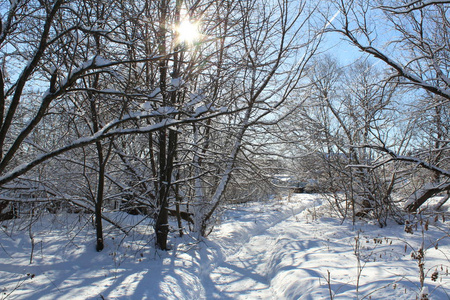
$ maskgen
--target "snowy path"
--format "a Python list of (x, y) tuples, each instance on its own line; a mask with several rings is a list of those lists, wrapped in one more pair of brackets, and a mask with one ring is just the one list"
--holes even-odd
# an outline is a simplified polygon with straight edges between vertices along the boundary
[[(233, 249), (233, 251), (238, 251), (233, 254), (228, 251), (225, 261), (221, 262), (211, 273), (211, 279), (215, 283), (216, 287), (222, 291), (222, 296), (232, 299), (276, 299), (277, 292), (272, 285), (279, 266), (279, 262), (283, 260), (282, 256), (293, 250), (296, 252), (300, 250), (296, 244), (299, 234), (301, 237), (301, 229), (293, 227), (291, 218), (295, 218), (292, 214), (298, 214), (310, 205), (297, 207), (293, 213), (285, 215), (274, 223), (267, 223), (256, 229), (256, 233), (240, 243), (238, 249)], [(295, 231), (295, 235), (291, 234)]]
[[(318, 286), (319, 282), (310, 282), (312, 278), (320, 278), (321, 274), (311, 270), (301, 269), (302, 262), (320, 246), (317, 241), (310, 240), (314, 227), (303, 222), (299, 222), (299, 218), (306, 214), (305, 210), (312, 207), (313, 198), (303, 200), (301, 204), (289, 208), (284, 207), (284, 211), (278, 213), (278, 219), (271, 221), (255, 219), (255, 227), (252, 234), (240, 242), (233, 245), (232, 249), (224, 249), (226, 259), (215, 266), (210, 275), (211, 280), (215, 283), (215, 288), (221, 290), (220, 299), (276, 299), (281, 295), (291, 299), (300, 299), (306, 288), (310, 290)], [(298, 285), (298, 278), (302, 278), (304, 284)], [(291, 277), (297, 277), (292, 285)], [(265, 222), (258, 227), (257, 222)], [(283, 206), (289, 206), (288, 202)], [(301, 239), (302, 235), (306, 239)]]

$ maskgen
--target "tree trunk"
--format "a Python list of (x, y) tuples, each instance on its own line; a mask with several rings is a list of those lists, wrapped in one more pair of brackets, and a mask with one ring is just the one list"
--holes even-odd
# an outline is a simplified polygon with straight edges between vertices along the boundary
[(426, 185), (420, 189), (410, 196), (405, 208), (408, 212), (415, 212), (423, 204), (430, 198), (441, 192), (448, 191), (450, 191), (450, 182), (446, 182), (441, 184), (435, 185), (430, 184)]
[(165, 131), (161, 132), (160, 141), (160, 165), (159, 200), (159, 208), (160, 208), (155, 225), (156, 239), (157, 237), (156, 244), (162, 250), (168, 250), (167, 242), (169, 230), (168, 218), (169, 214), (169, 193), (172, 177), (174, 157), (176, 153), (177, 137), (177, 132), (173, 130), (169, 130), (168, 145), (168, 151), (166, 151), (166, 142)]
[[(96, 250), (99, 252), (104, 249), (103, 231), (102, 222), (102, 212), (103, 202), (104, 190), (105, 168), (105, 164), (103, 161), (103, 155), (101, 154), (102, 148), (97, 145), (99, 153), (99, 161), (100, 163), (98, 176), (97, 197), (95, 204), (95, 216), (96, 238)], [(96, 143), (100, 145), (100, 142)]]

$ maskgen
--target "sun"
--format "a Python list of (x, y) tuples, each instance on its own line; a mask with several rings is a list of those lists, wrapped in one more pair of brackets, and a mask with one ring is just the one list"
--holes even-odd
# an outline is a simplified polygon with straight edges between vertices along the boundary
[(190, 45), (194, 44), (194, 43), (200, 39), (199, 23), (197, 22), (193, 22), (187, 19), (183, 19), (177, 27), (176, 29), (177, 35), (177, 43), (181, 44), (184, 43)]

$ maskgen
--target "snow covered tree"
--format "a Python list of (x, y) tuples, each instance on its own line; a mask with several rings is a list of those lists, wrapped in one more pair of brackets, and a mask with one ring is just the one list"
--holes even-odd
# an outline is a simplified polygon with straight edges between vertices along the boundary
[[(420, 126), (420, 120), (424, 115), (429, 115), (435, 122), (428, 122), (429, 137), (433, 139), (435, 143), (427, 143), (427, 149), (412, 148), (409, 155), (402, 155), (390, 146), (390, 141), (386, 139), (365, 145), (367, 148), (376, 149), (384, 158), (380, 157), (376, 166), (380, 166), (391, 161), (400, 161), (412, 163), (420, 166), (435, 174), (434, 178), (412, 194), (406, 206), (407, 211), (415, 211), (431, 196), (450, 189), (450, 173), (448, 167), (449, 144), (448, 113), (450, 100), (449, 85), (449, 32), (448, 19), (449, 1), (334, 1), (335, 7), (339, 14), (331, 23), (329, 31), (340, 33), (349, 41), (363, 52), (384, 63), (390, 73), (389, 80), (411, 88), (416, 92), (409, 94), (417, 100), (405, 104), (411, 104), (411, 119), (416, 126)], [(425, 134), (418, 137), (424, 138)]]
[[(100, 212), (102, 208), (102, 186), (106, 173), (104, 167), (113, 150), (119, 147), (114, 138), (159, 131), (163, 128), (191, 123), (225, 113), (208, 109), (201, 114), (184, 114), (182, 119), (175, 109), (163, 111), (149, 105), (144, 103), (160, 103), (153, 93), (154, 85), (145, 89), (136, 85), (136, 77), (151, 63), (160, 63), (176, 55), (174, 49), (160, 56), (150, 48), (145, 52), (133, 51), (135, 46), (145, 48), (148, 44), (146, 37), (142, 35), (140, 28), (134, 27), (127, 20), (140, 17), (145, 3), (135, 12), (126, 9), (133, 6), (123, 1), (113, 1), (108, 5), (95, 1), (60, 1), (46, 2), (29, 0), (25, 1), (1, 2), (3, 15), (0, 38), (2, 68), (0, 84), (0, 168), (3, 199), (1, 206), (3, 211), (10, 203), (13, 187), (24, 187), (20, 182), (40, 182), (42, 172), (48, 165), (61, 172), (56, 163), (43, 164), (58, 156), (63, 162), (78, 162), (76, 149), (92, 149), (87, 145), (95, 145), (98, 158), (98, 165), (83, 163), (82, 169), (94, 170), (98, 175), (95, 211)], [(66, 188), (67, 193), (57, 195), (70, 198), (72, 193)], [(109, 180), (123, 189), (122, 185), (108, 176)], [(62, 154), (70, 154), (75, 156), (63, 158)], [(36, 199), (35, 195), (23, 200)]]
[(376, 142), (382, 137), (388, 137), (393, 143), (398, 142), (393, 134), (401, 123), (393, 121), (398, 115), (396, 108), (398, 96), (394, 85), (386, 85), (381, 72), (367, 61), (360, 61), (348, 66), (341, 66), (335, 57), (325, 56), (313, 58), (308, 69), (308, 87), (301, 92), (301, 97), (305, 99), (301, 106), (291, 116), (283, 122), (287, 131), (284, 135), (286, 147), (293, 157), (293, 164), (297, 169), (303, 181), (314, 180), (318, 189), (327, 192), (336, 211), (343, 217), (350, 215), (354, 218), (369, 214), (378, 220), (384, 226), (387, 216), (392, 214), (395, 207), (392, 202), (392, 184), (396, 179), (388, 168), (370, 169), (365, 167), (376, 159), (374, 150), (358, 147), (358, 145)]
[[(237, 159), (247, 157), (255, 148), (256, 144), (263, 145), (268, 141), (264, 139), (257, 141), (255, 134), (257, 128), (274, 126), (279, 122), (276, 116), (293, 91), (297, 88), (297, 84), (304, 76), (304, 67), (315, 52), (320, 36), (314, 35), (311, 16), (316, 7), (310, 6), (305, 2), (285, 1), (274, 3), (267, 1), (239, 1), (239, 20), (232, 19), (233, 28), (229, 32), (229, 38), (223, 40), (232, 44), (224, 53), (223, 67), (233, 63), (236, 67), (230, 77), (224, 71), (220, 71), (229, 81), (224, 83), (220, 101), (226, 101), (235, 109), (242, 112), (212, 121), (220, 127), (208, 129), (198, 126), (196, 139), (206, 141), (200, 144), (193, 159), (195, 173), (197, 179), (194, 184), (195, 202), (194, 218), (196, 231), (204, 235), (208, 233), (208, 229), (215, 210), (223, 200), (234, 169), (241, 165), (237, 165)], [(217, 148), (227, 149), (227, 153), (222, 151), (222, 163), (211, 165), (214, 169), (208, 171), (206, 154), (215, 153)], [(210, 138), (214, 136), (222, 136), (220, 144), (214, 145), (215, 141)], [(203, 171), (215, 175), (212, 177), (198, 177)], [(203, 137), (200, 132), (208, 135)]]

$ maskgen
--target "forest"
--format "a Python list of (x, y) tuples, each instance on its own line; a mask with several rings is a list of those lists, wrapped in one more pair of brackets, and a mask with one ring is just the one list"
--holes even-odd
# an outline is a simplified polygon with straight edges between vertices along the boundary
[[(398, 225), (408, 233), (428, 231), (428, 218), (438, 224), (440, 235), (433, 232), (431, 245), (450, 245), (448, 202), (450, 189), (450, 0), (332, 0), (324, 1), (288, 0), (0, 0), (0, 226), (0, 254), (12, 257), (7, 249), (15, 235), (25, 237), (30, 247), (26, 255), (30, 266), (45, 246), (36, 228), (48, 224), (59, 233), (58, 222), (68, 222), (75, 235), (62, 233), (68, 246), (78, 237), (101, 258), (119, 240), (126, 240), (146, 232), (140, 243), (150, 247), (146, 255), (163, 258), (190, 242), (207, 248), (208, 239), (219, 234), (226, 218), (238, 207), (251, 207), (277, 199), (319, 202), (324, 215), (344, 224), (371, 224), (375, 233)], [(412, 255), (419, 268), (420, 299), (429, 299), (423, 288), (425, 279), (435, 272), (424, 272), (424, 243)], [(35, 274), (27, 273), (24, 279), (10, 281), (16, 288), (0, 286), (5, 289), (0, 299), (12, 298)], [(321, 280), (328, 283), (326, 298), (334, 298), (329, 270)], [(359, 240), (359, 232), (353, 249), (362, 271)], [(199, 297), (207, 299), (227, 299), (212, 292)], [(439, 264), (448, 279), (448, 260)], [(285, 294), (286, 299), (299, 299), (299, 294)], [(122, 294), (123, 299), (144, 299), (143, 294), (136, 298)], [(448, 287), (440, 292), (450, 299)], [(0, 273), (7, 267), (0, 262)]]

